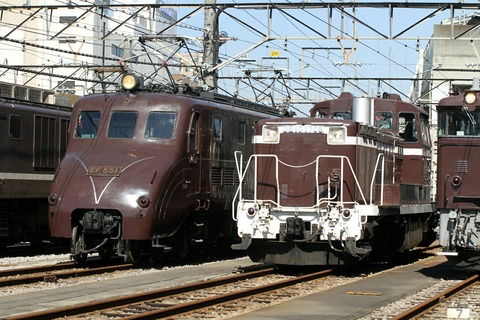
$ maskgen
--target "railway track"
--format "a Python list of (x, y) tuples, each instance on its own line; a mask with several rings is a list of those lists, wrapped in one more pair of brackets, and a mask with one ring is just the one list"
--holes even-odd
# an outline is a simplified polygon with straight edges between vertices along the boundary
[(476, 274), (467, 279), (450, 287), (442, 292), (423, 302), (418, 304), (391, 319), (394, 320), (399, 320), (419, 318), (426, 319), (460, 318), (467, 319), (477, 318), (469, 315), (471, 307), (477, 307), (478, 299), (480, 296), (480, 276)]
[(195, 312), (211, 306), (224, 304), (234, 300), (255, 296), (281, 289), (275, 294), (285, 294), (285, 288), (302, 282), (313, 281), (320, 278), (332, 275), (332, 270), (326, 270), (298, 276), (292, 276), (288, 277), (276, 274), (276, 269), (272, 268), (258, 270), (190, 284), (132, 295), (108, 299), (21, 315), (5, 319), (50, 319), (60, 317), (70, 317), (91, 319), (98, 317), (107, 317), (113, 319), (144, 319), (168, 317), (191, 312)]
[(18, 285), (29, 284), (42, 281), (47, 282), (54, 282), (60, 279), (88, 276), (101, 273), (108, 273), (118, 271), (131, 269), (133, 264), (125, 264), (104, 266), (104, 264), (90, 264), (89, 267), (80, 268), (72, 262), (72, 263), (64, 263), (51, 265), (22, 268), (4, 270), (0, 271), (0, 288)]

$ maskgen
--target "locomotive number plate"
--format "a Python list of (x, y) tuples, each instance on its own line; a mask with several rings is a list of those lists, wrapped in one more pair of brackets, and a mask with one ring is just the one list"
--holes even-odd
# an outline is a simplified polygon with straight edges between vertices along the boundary
[(87, 172), (87, 176), (119, 176), (121, 171), (122, 167), (118, 166), (90, 166)]

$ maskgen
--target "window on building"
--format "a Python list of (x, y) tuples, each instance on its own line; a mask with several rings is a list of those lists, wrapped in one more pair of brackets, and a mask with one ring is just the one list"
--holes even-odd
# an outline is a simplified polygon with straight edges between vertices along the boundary
[(58, 81), (57, 87), (56, 91), (58, 92), (56, 93), (64, 93), (75, 94), (75, 81), (74, 81), (68, 80), (70, 81)]
[(76, 37), (74, 36), (60, 36), (62, 37), (58, 37), (59, 44), (60, 43), (76, 43)]
[(120, 57), (124, 57), (124, 49), (116, 45), (112, 45), (111, 52), (114, 55)]
[(76, 21), (77, 19), (77, 17), (75, 16), (60, 16), (59, 21), (61, 23), (66, 24), (70, 24)]

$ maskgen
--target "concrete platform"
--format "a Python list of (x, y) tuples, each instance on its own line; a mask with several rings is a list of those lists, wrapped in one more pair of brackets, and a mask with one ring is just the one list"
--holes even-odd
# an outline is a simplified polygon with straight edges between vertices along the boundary
[[(328, 320), (355, 319), (368, 314), (375, 309), (379, 307), (402, 298), (406, 295), (414, 293), (440, 281), (441, 279), (457, 273), (443, 256), (436, 256), (423, 262), (408, 266), (402, 267), (335, 288), (325, 291), (296, 299), (292, 301), (269, 307), (240, 316), (235, 319), (248, 320), (277, 320), (281, 319), (290, 320), (299, 320), (317, 319)], [(381, 295), (358, 295), (348, 294), (345, 292), (375, 292)]]
[[(30, 293), (14, 294), (6, 296), (0, 296), (0, 319), (5, 317), (49, 309), (117, 296), (125, 295), (137, 292), (152, 290), (168, 287), (178, 284), (196, 281), (200, 280), (198, 266), (185, 266), (185, 267), (161, 270), (146, 274), (107, 280), (102, 280), (98, 283), (81, 284), (68, 287), (53, 288)], [(233, 260), (214, 262), (202, 265), (202, 274), (203, 280), (221, 275), (227, 275), (238, 270), (238, 267), (246, 267), (256, 265), (247, 258), (243, 258)], [(39, 283), (39, 287), (45, 284)], [(8, 288), (2, 288), (2, 290), (8, 290)]]

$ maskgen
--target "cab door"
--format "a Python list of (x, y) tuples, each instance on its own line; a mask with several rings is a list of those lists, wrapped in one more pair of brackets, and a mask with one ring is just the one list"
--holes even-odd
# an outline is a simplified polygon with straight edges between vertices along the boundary
[(9, 170), (8, 166), (10, 157), (9, 156), (10, 139), (9, 130), (9, 113), (2, 111), (0, 113), (0, 144), (2, 152), (2, 156), (0, 158), (0, 172), (8, 172)]
[(192, 171), (192, 182), (194, 186), (194, 191), (197, 193), (210, 193), (211, 189), (211, 147), (212, 135), (209, 126), (209, 118), (207, 114), (197, 111), (191, 114), (190, 126), (188, 134), (188, 140), (187, 145), (189, 160)]

